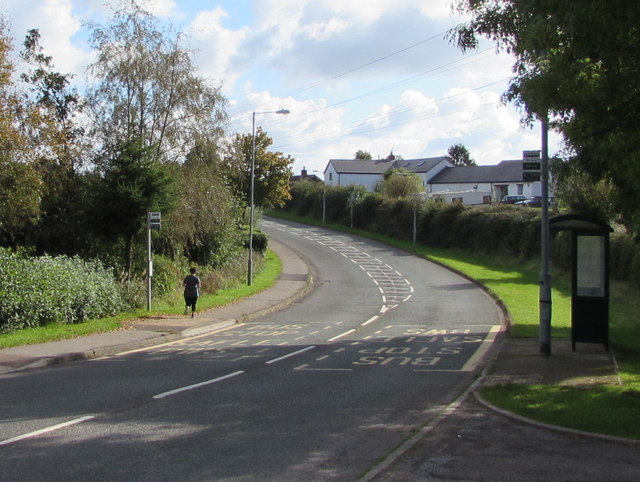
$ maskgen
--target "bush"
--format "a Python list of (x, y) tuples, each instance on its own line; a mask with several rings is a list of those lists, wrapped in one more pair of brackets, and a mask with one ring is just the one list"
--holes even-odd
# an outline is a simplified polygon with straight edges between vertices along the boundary
[(23, 258), (5, 249), (0, 248), (0, 332), (7, 332), (26, 327), (45, 325), (51, 323), (79, 323), (86, 320), (115, 314), (124, 307), (120, 290), (112, 274), (98, 262), (66, 257), (55, 257)]

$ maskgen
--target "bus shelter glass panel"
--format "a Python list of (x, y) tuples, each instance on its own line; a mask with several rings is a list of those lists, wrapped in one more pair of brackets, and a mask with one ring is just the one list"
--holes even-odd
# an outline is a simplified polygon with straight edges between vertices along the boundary
[(576, 272), (576, 295), (583, 297), (605, 297), (605, 238), (599, 235), (593, 236), (577, 235)]

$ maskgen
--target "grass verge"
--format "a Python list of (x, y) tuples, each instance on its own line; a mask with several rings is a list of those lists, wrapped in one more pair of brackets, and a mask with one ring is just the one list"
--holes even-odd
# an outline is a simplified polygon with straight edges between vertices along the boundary
[[(175, 293), (172, 297), (152, 303), (152, 310), (140, 309), (120, 314), (116, 316), (69, 325), (54, 324), (42, 327), (27, 328), (16, 332), (0, 335), (0, 349), (31, 344), (35, 344), (73, 338), (86, 335), (117, 330), (121, 328), (126, 321), (139, 318), (181, 315), (184, 308), (184, 302), (181, 293)], [(267, 250), (264, 267), (260, 272), (256, 273), (254, 281), (251, 286), (239, 283), (230, 289), (221, 290), (214, 294), (203, 295), (198, 302), (198, 310), (203, 311), (225, 305), (253, 295), (274, 285), (282, 269), (281, 259), (272, 251)]]
[[(491, 403), (520, 415), (551, 424), (581, 430), (636, 439), (640, 439), (640, 324), (637, 317), (640, 312), (640, 298), (636, 290), (624, 284), (612, 282), (610, 301), (610, 340), (617, 357), (622, 385), (596, 385), (585, 387), (550, 385), (506, 385), (482, 388), (482, 396)], [(491, 258), (444, 249), (421, 246), (376, 234), (280, 212), (271, 212), (272, 216), (324, 227), (367, 237), (435, 261), (479, 282), (503, 303), (507, 310), (510, 323), (509, 336), (537, 338), (539, 327), (538, 301), (539, 291), (539, 265), (537, 261)], [(556, 339), (571, 337), (571, 294), (570, 281), (560, 273), (554, 273), (552, 293), (552, 337)]]

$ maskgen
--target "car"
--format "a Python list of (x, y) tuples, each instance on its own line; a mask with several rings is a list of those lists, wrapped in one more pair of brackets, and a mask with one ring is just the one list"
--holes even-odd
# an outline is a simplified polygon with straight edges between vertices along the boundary
[(516, 202), (515, 205), (521, 206), (532, 207), (541, 207), (541, 198), (539, 197), (533, 197), (520, 201)]
[(501, 199), (501, 203), (506, 204), (515, 204), (521, 201), (525, 201), (527, 199), (525, 196), (521, 195), (506, 195)]

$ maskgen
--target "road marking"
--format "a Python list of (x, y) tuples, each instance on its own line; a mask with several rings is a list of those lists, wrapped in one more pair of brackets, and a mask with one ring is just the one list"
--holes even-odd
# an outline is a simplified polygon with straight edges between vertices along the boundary
[(351, 329), (341, 334), (329, 339), (328, 342), (332, 342), (343, 337), (356, 331), (355, 329)]
[(245, 373), (244, 371), (237, 371), (224, 376), (202, 382), (161, 393), (152, 397), (154, 399), (160, 399), (183, 392), (211, 384), (212, 384), (234, 377), (238, 376)]
[(375, 315), (368, 320), (361, 324), (363, 325), (360, 326), (366, 326), (371, 323), (372, 323), (378, 319), (379, 317), (379, 315)]
[(308, 364), (304, 364), (294, 368), (294, 370), (303, 371), (347, 371), (352, 372), (353, 370), (354, 369), (336, 368), (308, 368), (309, 366)]
[(316, 348), (315, 346), (310, 346), (305, 348), (289, 354), (265, 362), (265, 364), (269, 365), (280, 361), (297, 355)]
[(468, 360), (462, 368), (461, 371), (473, 371), (477, 365), (484, 356), (489, 349), (491, 345), (495, 340), (498, 333), (501, 331), (502, 327), (499, 325), (493, 325), (490, 329), (486, 337), (482, 341), (480, 346), (475, 352)]
[(84, 422), (95, 418), (95, 416), (85, 416), (73, 420), (48, 427), (31, 432), (8, 439), (0, 441), (0, 446), (5, 446), (13, 443), (40, 435), (48, 433), (64, 428)]

